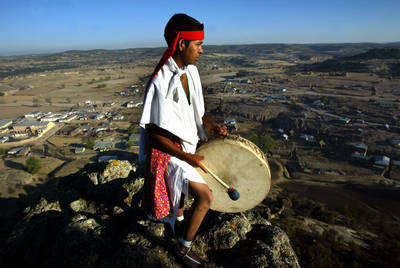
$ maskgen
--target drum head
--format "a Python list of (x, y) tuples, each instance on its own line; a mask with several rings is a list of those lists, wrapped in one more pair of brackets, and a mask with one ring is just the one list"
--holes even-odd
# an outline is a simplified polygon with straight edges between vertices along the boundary
[(214, 199), (211, 205), (211, 209), (222, 212), (241, 212), (252, 208), (259, 204), (267, 195), (270, 189), (271, 179), (270, 170), (265, 157), (258, 147), (249, 141), (243, 138), (235, 136), (222, 139), (217, 139), (210, 141), (198, 148), (196, 154), (206, 157), (202, 162), (215, 174), (228, 185), (234, 188), (239, 192), (240, 196), (238, 200), (234, 201), (230, 199), (227, 193), (227, 189), (222, 185), (208, 173), (207, 174), (200, 168), (195, 168), (205, 180), (212, 191)]

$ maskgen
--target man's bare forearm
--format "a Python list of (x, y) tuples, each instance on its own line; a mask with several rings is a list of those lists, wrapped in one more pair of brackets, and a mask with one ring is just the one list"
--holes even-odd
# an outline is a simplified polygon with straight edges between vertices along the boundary
[(183, 151), (169, 138), (157, 133), (152, 133), (150, 136), (165, 152), (182, 160), (186, 161), (187, 155), (188, 154)]
[(203, 156), (199, 156), (195, 154), (186, 153), (178, 147), (174, 142), (180, 139), (169, 132), (153, 124), (147, 126), (149, 131), (150, 137), (157, 146), (165, 152), (182, 160), (186, 162), (195, 167), (199, 167), (205, 170), (201, 162), (204, 158)]

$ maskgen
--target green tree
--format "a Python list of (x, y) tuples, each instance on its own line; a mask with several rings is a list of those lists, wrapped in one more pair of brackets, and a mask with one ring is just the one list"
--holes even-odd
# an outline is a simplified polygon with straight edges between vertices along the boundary
[(27, 170), (29, 173), (34, 174), (38, 173), (41, 168), (41, 162), (39, 158), (32, 156), (30, 158), (29, 156), (25, 163)]
[(96, 88), (104, 88), (108, 85), (104, 84), (99, 84), (99, 86), (98, 84)]
[(93, 149), (93, 148), (95, 144), (95, 140), (92, 138), (83, 138), (82, 143), (87, 147), (85, 148), (92, 149)]
[(328, 104), (329, 102), (329, 97), (327, 96), (323, 96), (321, 99), (321, 100), (323, 103)]
[(33, 101), (33, 106), (38, 107), (39, 105), (39, 99), (37, 98), (33, 98), (32, 103)]
[(5, 150), (4, 148), (0, 148), (0, 155), (4, 155), (6, 151)]
[(52, 102), (52, 101), (51, 97), (46, 97), (45, 100), (50, 106)]
[(128, 134), (132, 134), (136, 133), (137, 126), (135, 125), (130, 125), (127, 130)]
[(255, 144), (264, 152), (271, 151), (275, 149), (275, 146), (274, 141), (272, 137), (268, 135), (261, 135), (253, 134), (247, 137), (247, 138)]

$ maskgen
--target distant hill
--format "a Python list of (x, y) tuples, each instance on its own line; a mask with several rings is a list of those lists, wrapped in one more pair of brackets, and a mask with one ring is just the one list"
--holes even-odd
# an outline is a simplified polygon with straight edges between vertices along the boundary
[[(205, 46), (205, 55), (200, 59), (199, 64), (221, 64), (226, 66), (247, 67), (256, 67), (254, 61), (262, 59), (287, 61), (294, 63), (315, 61), (319, 61), (329, 59), (339, 60), (339, 64), (336, 62), (327, 62), (311, 67), (313, 68), (322, 69), (326, 71), (330, 71), (332, 67), (342, 70), (350, 68), (350, 70), (356, 69), (364, 70), (360, 65), (343, 63), (342, 60), (361, 60), (361, 57), (373, 57), (373, 55), (388, 55), (389, 59), (393, 53), (398, 59), (398, 51), (400, 48), (400, 42), (384, 44), (376, 43), (354, 43), (332, 44), (260, 44), (238, 45), (215, 45)], [(90, 66), (102, 66), (116, 64), (128, 64), (154, 66), (164, 51), (165, 47), (157, 48), (144, 48), (109, 50), (100, 49), (90, 50), (73, 50), (52, 54), (39, 54), (20, 56), (14, 56), (0, 57), (0, 78), (17, 75), (23, 75), (48, 71), (63, 70), (79, 68)], [(229, 57), (219, 57), (218, 54), (230, 54), (235, 56)], [(360, 54), (359, 58), (351, 58), (356, 56)], [(380, 52), (382, 48), (384, 51)]]
[(382, 48), (377, 48), (369, 49), (368, 51), (351, 56), (343, 57), (339, 57), (312, 64), (300, 64), (296, 66), (287, 68), (290, 71), (300, 72), (304, 71), (323, 72), (345, 72), (374, 73), (383, 76), (400, 76), (400, 48), (396, 47), (386, 47)]
[(380, 59), (400, 59), (400, 48), (377, 48), (369, 50), (366, 52), (349, 57), (345, 58), (351, 60), (355, 60)]

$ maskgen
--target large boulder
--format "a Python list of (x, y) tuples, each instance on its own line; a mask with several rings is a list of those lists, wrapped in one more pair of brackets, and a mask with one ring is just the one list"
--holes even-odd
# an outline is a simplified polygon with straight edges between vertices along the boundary
[(128, 160), (113, 160), (107, 161), (99, 164), (97, 169), (93, 172), (87, 173), (90, 179), (95, 185), (99, 184), (103, 184), (114, 180), (120, 178), (127, 178), (131, 172), (131, 171), (136, 172), (136, 166), (131, 164)]

